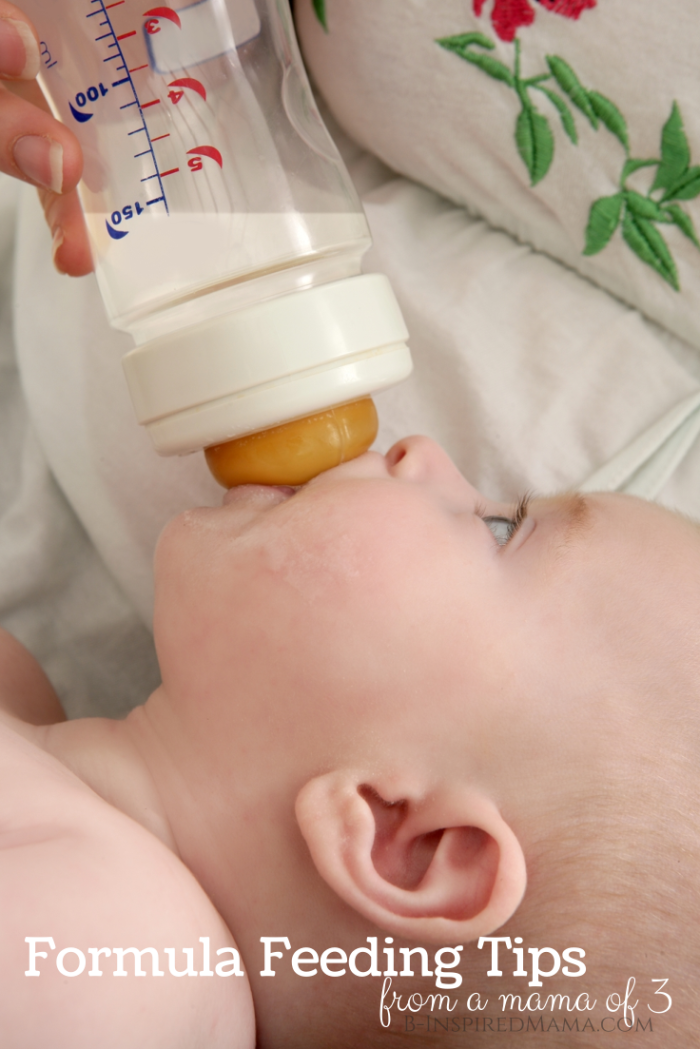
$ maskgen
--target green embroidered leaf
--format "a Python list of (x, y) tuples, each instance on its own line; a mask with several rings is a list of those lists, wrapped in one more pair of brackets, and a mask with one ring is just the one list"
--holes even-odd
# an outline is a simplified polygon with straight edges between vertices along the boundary
[(663, 196), (662, 201), (673, 200), (690, 200), (700, 195), (700, 167), (695, 166), (688, 169), (681, 177), (677, 183), (670, 188)]
[(318, 20), (326, 32), (328, 32), (327, 18), (326, 13), (326, 4), (325, 0), (312, 0), (313, 8)]
[(578, 144), (578, 136), (574, 120), (571, 111), (561, 97), (551, 90), (542, 86), (537, 86), (536, 89), (543, 93), (555, 107), (559, 113), (564, 130), (573, 144)]
[(493, 50), (496, 44), (489, 38), (483, 34), (478, 32), (468, 32), (438, 39), (435, 42), (446, 49), (462, 55), (465, 50), (472, 45), (480, 46), (488, 50)]
[(665, 209), (670, 217), (672, 222), (700, 249), (700, 242), (697, 237), (692, 218), (677, 205), (671, 204)]
[(665, 241), (654, 225), (648, 220), (638, 216), (628, 209), (625, 214), (622, 225), (622, 234), (626, 242), (639, 258), (655, 270), (668, 283), (676, 290), (680, 290), (676, 265)]
[(517, 148), (530, 174), (531, 186), (537, 184), (547, 174), (553, 158), (554, 150), (554, 139), (548, 121), (530, 105), (525, 105), (517, 118), (515, 134)]
[(514, 85), (514, 79), (513, 75), (506, 65), (489, 55), (468, 50), (460, 54), (460, 57), (481, 69), (493, 78), (503, 82), (512, 88)]
[(595, 114), (609, 131), (617, 137), (625, 149), (629, 151), (629, 143), (627, 125), (625, 118), (619, 109), (610, 99), (595, 91), (587, 91), (588, 100)]
[(608, 244), (619, 224), (623, 200), (623, 193), (618, 193), (614, 195), (600, 198), (593, 203), (590, 210), (586, 234), (586, 244), (583, 254), (591, 256), (598, 253)]
[(598, 126), (598, 119), (589, 99), (589, 94), (583, 86), (575, 73), (565, 60), (557, 56), (547, 55), (546, 59), (549, 69), (559, 85), (571, 100), (574, 105), (582, 111), (595, 130)]
[(662, 188), (669, 190), (676, 185), (688, 169), (690, 161), (690, 152), (679, 108), (674, 100), (671, 113), (662, 130), (661, 145), (661, 161), (651, 190)]
[(627, 205), (636, 216), (654, 221), (663, 222), (668, 222), (669, 218), (667, 212), (655, 201), (632, 190), (625, 190), (624, 195), (625, 201)]
[(622, 186), (629, 176), (638, 170), (647, 167), (657, 165), (660, 161), (653, 159), (628, 159), (623, 166), (620, 182)]
[(478, 67), (493, 78), (513, 87), (515, 82), (512, 73), (505, 64), (489, 55), (471, 50), (473, 45), (493, 50), (495, 45), (489, 38), (479, 32), (470, 32), (435, 40), (439, 45)]

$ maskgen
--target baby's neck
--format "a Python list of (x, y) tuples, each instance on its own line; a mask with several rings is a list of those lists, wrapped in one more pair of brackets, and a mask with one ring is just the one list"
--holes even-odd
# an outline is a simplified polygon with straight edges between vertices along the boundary
[(135, 727), (143, 717), (134, 718), (134, 711), (124, 722), (103, 718), (82, 718), (53, 725), (43, 730), (45, 748), (107, 802), (123, 812), (151, 832), (173, 851), (177, 852), (176, 844), (159, 791), (140, 741), (141, 733)]

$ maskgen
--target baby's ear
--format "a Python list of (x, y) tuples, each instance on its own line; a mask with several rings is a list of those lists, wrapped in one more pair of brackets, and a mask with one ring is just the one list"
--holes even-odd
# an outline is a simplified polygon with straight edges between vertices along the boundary
[(414, 782), (409, 790), (394, 777), (384, 782), (370, 782), (348, 771), (336, 771), (311, 779), (299, 793), (296, 804), (297, 820), (319, 873), (341, 899), (379, 927), (402, 937), (437, 943), (465, 942), (493, 932), (510, 918), (523, 898), (526, 884), (526, 867), (520, 842), (485, 792), (466, 784), (420, 792)]

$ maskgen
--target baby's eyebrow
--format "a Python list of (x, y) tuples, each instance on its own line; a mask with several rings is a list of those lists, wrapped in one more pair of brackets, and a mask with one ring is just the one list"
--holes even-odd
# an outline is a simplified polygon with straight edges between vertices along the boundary
[(555, 502), (559, 504), (559, 514), (560, 518), (556, 532), (557, 557), (566, 554), (574, 546), (589, 532), (592, 521), (591, 501), (579, 492), (571, 492), (555, 498)]

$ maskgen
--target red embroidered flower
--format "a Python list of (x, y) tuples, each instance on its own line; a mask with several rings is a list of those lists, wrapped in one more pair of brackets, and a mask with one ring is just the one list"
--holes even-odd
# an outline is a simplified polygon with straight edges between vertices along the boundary
[(583, 11), (596, 6), (597, 0), (537, 0), (540, 4), (548, 10), (572, 19), (578, 19)]
[[(495, 0), (491, 15), (491, 19), (495, 30), (500, 39), (509, 42), (513, 41), (520, 27), (532, 24), (536, 15), (529, 0)], [(536, 0), (549, 11), (577, 20), (584, 10), (596, 6), (598, 0)], [(480, 17), (486, 0), (473, 0), (473, 8), (476, 15)]]

